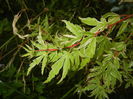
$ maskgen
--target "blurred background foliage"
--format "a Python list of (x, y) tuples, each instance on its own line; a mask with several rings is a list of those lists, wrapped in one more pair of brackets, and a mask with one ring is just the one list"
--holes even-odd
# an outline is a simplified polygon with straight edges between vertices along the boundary
[[(65, 27), (61, 20), (68, 20), (75, 23), (79, 23), (78, 17), (92, 17), (99, 18), (104, 14), (111, 11), (115, 12), (119, 14), (131, 14), (133, 11), (133, 4), (132, 2), (128, 2), (117, 0), (0, 0), (0, 96), (4, 99), (24, 99), (22, 98), (31, 99), (58, 99), (63, 96), (64, 96), (68, 99), (74, 98), (78, 98), (78, 95), (71, 92), (71, 88), (78, 82), (81, 80), (83, 72), (82, 71), (74, 76), (71, 77), (65, 82), (63, 84), (57, 85), (53, 82), (50, 83), (46, 85), (44, 85), (40, 82), (43, 82), (45, 77), (43, 77), (37, 72), (38, 70), (32, 72), (36, 72), (30, 76), (27, 77), (26, 74), (28, 65), (28, 61), (24, 60), (25, 59), (20, 56), (24, 53), (23, 52), (22, 46), (24, 46), (24, 44), (29, 42), (29, 39), (23, 40), (13, 35), (12, 24), (13, 19), (15, 14), (16, 14), (22, 9), (26, 9), (26, 10), (23, 15), (23, 17), (19, 20), (18, 25), (19, 29), (23, 28), (27, 21), (27, 19), (32, 19), (36, 18), (36, 20), (32, 22), (34, 23), (36, 22), (38, 17), (45, 18), (46, 14), (48, 16), (48, 20), (50, 25), (54, 23), (52, 31), (54, 34), (57, 30), (63, 33)], [(126, 90), (122, 88), (116, 90), (116, 94), (112, 94), (110, 95), (111, 99), (125, 99), (125, 97), (130, 96), (132, 93), (130, 88)], [(81, 96), (82, 99), (86, 99), (88, 97), (84, 96)], [(28, 31), (24, 30), (28, 33)], [(47, 75), (47, 70), (46, 73)]]

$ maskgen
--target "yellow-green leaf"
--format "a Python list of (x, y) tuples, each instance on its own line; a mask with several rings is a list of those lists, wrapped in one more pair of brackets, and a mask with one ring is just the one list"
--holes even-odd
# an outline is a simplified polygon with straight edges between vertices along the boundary
[(95, 26), (100, 23), (99, 22), (96, 18), (87, 17), (89, 18), (79, 18), (81, 21), (82, 22), (88, 25), (93, 26)]
[(30, 71), (37, 65), (40, 63), (44, 56), (42, 56), (44, 55), (40, 56), (33, 60), (32, 64), (31, 62), (29, 69), (28, 67), (27, 75), (29, 75)]
[(78, 37), (82, 37), (82, 36), (85, 31), (86, 30), (84, 30), (78, 25), (73, 25), (75, 24), (68, 22), (70, 21), (63, 20), (64, 23), (65, 21), (66, 27), (66, 28), (76, 36)]
[(51, 81), (59, 72), (63, 65), (64, 61), (64, 57), (63, 57), (61, 58), (60, 58), (57, 62), (52, 65), (52, 70), (50, 72), (46, 81), (43, 82), (46, 83), (47, 83)]
[(61, 78), (59, 82), (57, 83), (60, 83), (66, 76), (70, 68), (70, 62), (69, 55), (67, 55), (65, 61), (64, 62), (63, 69), (63, 73)]
[(47, 55), (45, 55), (42, 61), (42, 66), (41, 71), (42, 75), (43, 75), (45, 67), (46, 67), (47, 59)]
[(117, 36), (121, 35), (125, 30), (128, 24), (128, 22), (123, 22), (123, 23), (119, 29), (118, 34), (117, 32)]

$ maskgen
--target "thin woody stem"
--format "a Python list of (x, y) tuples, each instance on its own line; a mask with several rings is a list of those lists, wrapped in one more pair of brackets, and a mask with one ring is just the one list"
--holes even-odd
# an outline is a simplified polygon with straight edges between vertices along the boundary
[[(40, 50), (34, 50), (37, 51), (58, 51), (60, 49), (42, 49)], [(72, 48), (77, 46), (80, 45), (80, 42), (74, 44), (73, 45), (62, 48), (63, 49), (68, 48)]]
[(118, 21), (114, 23), (109, 25), (108, 28), (113, 28), (111, 27), (123, 21), (129, 19), (127, 18), (133, 17), (133, 14), (129, 15)]

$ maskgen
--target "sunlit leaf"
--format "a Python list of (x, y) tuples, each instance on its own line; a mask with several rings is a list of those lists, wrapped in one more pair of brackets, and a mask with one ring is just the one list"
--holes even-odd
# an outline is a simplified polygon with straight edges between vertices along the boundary
[(68, 52), (67, 54), (64, 61), (63, 70), (62, 76), (58, 83), (60, 83), (66, 76), (70, 68), (70, 56)]
[(86, 32), (78, 25), (73, 25), (75, 24), (68, 22), (70, 21), (63, 20), (64, 23), (65, 21), (66, 27), (67, 29), (72, 32), (75, 36), (80, 37), (82, 37), (83, 33), (84, 32)]
[(123, 22), (123, 23), (119, 29), (118, 34), (117, 32), (117, 37), (123, 33), (127, 27), (128, 23), (129, 22)]
[[(59, 54), (55, 53), (50, 57), (51, 60), (49, 61), (54, 62), (58, 60), (62, 57), (62, 53), (57, 53)], [(55, 54), (55, 55), (54, 56), (54, 54)]]
[(86, 17), (88, 18), (79, 18), (81, 21), (82, 22), (88, 25), (93, 26), (95, 26), (100, 23), (99, 22), (96, 18)]
[(111, 12), (109, 12), (107, 13), (102, 16), (103, 18), (114, 17), (118, 17), (119, 15), (115, 13)]
[(88, 46), (86, 50), (86, 56), (92, 58), (94, 56), (96, 47), (96, 38), (94, 37), (91, 42)]
[(88, 62), (89, 64), (90, 59), (89, 56), (88, 58), (82, 59), (79, 70), (82, 69), (84, 68), (82, 67), (85, 67)]
[(37, 48), (40, 49), (47, 49), (47, 46), (46, 45), (42, 45), (38, 43), (36, 43), (33, 41), (30, 42)]
[(41, 74), (43, 75), (45, 67), (46, 67), (47, 59), (47, 55), (45, 55), (42, 61)]
[(73, 65), (71, 67), (73, 71), (75, 71), (79, 69), (80, 61), (80, 55), (79, 51), (74, 51), (74, 53), (72, 53), (73, 59), (73, 63), (72, 61)]
[(43, 82), (46, 83), (47, 83), (51, 81), (59, 72), (63, 65), (64, 61), (64, 57), (60, 59), (52, 65), (52, 70), (50, 72), (46, 81)]
[(29, 75), (30, 71), (37, 65), (40, 63), (44, 56), (42, 56), (44, 55), (40, 56), (33, 60), (32, 64), (31, 62), (29, 69), (28, 67), (27, 75)]

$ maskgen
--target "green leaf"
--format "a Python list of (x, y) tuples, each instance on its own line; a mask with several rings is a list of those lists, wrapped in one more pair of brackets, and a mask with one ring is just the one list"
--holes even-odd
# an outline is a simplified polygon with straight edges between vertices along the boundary
[(88, 25), (93, 26), (95, 26), (100, 23), (99, 22), (96, 18), (86, 17), (88, 18), (79, 18), (81, 21), (82, 22)]
[(38, 43), (33, 42), (35, 41), (31, 41), (32, 45), (34, 45), (36, 48), (41, 49), (47, 49), (47, 46), (45, 45), (46, 44), (42, 45)]
[(47, 83), (51, 81), (59, 72), (63, 65), (64, 61), (64, 57), (63, 57), (61, 58), (60, 58), (57, 62), (52, 65), (52, 70), (50, 72), (46, 81), (43, 82), (46, 83)]
[(126, 46), (124, 42), (113, 42), (112, 45), (112, 49), (116, 50), (117, 51), (121, 51), (126, 48)]
[(42, 62), (41, 74), (43, 75), (45, 67), (46, 67), (47, 59), (47, 55), (45, 55), (42, 61)]
[(114, 57), (114, 64), (117, 69), (121, 68), (120, 67), (119, 58), (118, 57)]
[(44, 43), (44, 39), (43, 41), (41, 34), (42, 35), (41, 27), (39, 27), (39, 35), (37, 36), (37, 40), (41, 45), (45, 45)]
[(109, 12), (105, 14), (101, 17), (103, 18), (114, 17), (118, 17), (119, 15), (115, 13), (111, 12)]
[(111, 12), (105, 14), (101, 17), (107, 19), (108, 19), (108, 25), (112, 24), (120, 20), (120, 16), (118, 14)]
[(37, 65), (40, 63), (44, 56), (42, 56), (44, 55), (40, 56), (33, 60), (32, 64), (31, 62), (29, 69), (28, 67), (27, 75), (29, 75), (30, 71)]
[(132, 87), (133, 87), (133, 78), (129, 78), (131, 79), (127, 79), (126, 82), (127, 82), (125, 86), (125, 88)]
[[(73, 63), (72, 61), (73, 65), (71, 67), (73, 71), (75, 71), (79, 69), (80, 61), (80, 55), (79, 51), (75, 51), (72, 53), (73, 59)], [(71, 59), (71, 58), (70, 57), (70, 59)]]
[(53, 62), (51, 61), (57, 54), (57, 52), (53, 52), (48, 55), (49, 59), (49, 61)]
[(123, 22), (120, 28), (119, 29), (118, 34), (117, 32), (117, 37), (123, 33), (127, 27), (128, 23), (129, 22)]
[(92, 37), (94, 38), (90, 38), (92, 39), (90, 43), (88, 45), (86, 49), (82, 48), (81, 50), (81, 54), (82, 52), (85, 58), (83, 59), (82, 60), (80, 66), (79, 70), (80, 69), (82, 69), (88, 62), (89, 64), (90, 59), (93, 58), (94, 54), (95, 54), (96, 44), (96, 37)]
[[(54, 53), (50, 55), (53, 55), (48, 57), (50, 57), (50, 61), (53, 62), (54, 62), (58, 60), (62, 57), (63, 54), (61, 53)], [(55, 55), (54, 56), (54, 54), (55, 54)]]
[(26, 46), (29, 50), (33, 50), (30, 46), (26, 44)]
[(97, 45), (96, 53), (97, 59), (101, 57), (100, 56), (106, 51), (104, 50), (108, 50), (111, 46), (111, 42), (107, 39), (109, 38), (104, 37), (100, 36), (102, 37), (98, 37), (97, 40), (98, 44)]
[(92, 41), (91, 42), (88, 46), (86, 50), (86, 56), (90, 58), (92, 58), (94, 56), (96, 47), (96, 37), (92, 38)]
[(90, 84), (83, 89), (85, 91), (87, 91), (94, 90), (97, 86), (94, 84)]
[(72, 67), (74, 65), (75, 57), (74, 56), (75, 52), (74, 50), (72, 54), (70, 54), (70, 60)]
[(109, 17), (108, 20), (108, 24), (113, 24), (118, 21), (120, 20), (120, 16), (111, 16), (113, 17)]
[(59, 84), (66, 76), (70, 68), (70, 56), (68, 52), (67, 55), (66, 55), (63, 67), (63, 73), (61, 78), (58, 83)]
[(122, 81), (121, 74), (119, 73), (120, 72), (114, 69), (109, 73), (112, 75), (112, 76), (120, 81)]
[(97, 23), (97, 26), (91, 29), (90, 32), (94, 33), (98, 31), (104, 31), (107, 27), (107, 22), (104, 22), (104, 19), (102, 23), (101, 21), (98, 25)]
[(48, 28), (49, 26), (48, 20), (48, 16), (46, 14), (44, 21), (43, 19), (42, 26), (43, 24), (45, 28)]
[(75, 67), (77, 67), (77, 69), (80, 63), (80, 59), (79, 54), (74, 53), (76, 54), (74, 55), (75, 59)]
[(89, 64), (90, 58), (84, 58), (86, 59), (82, 59), (79, 70), (84, 68), (85, 67), (88, 62)]
[(86, 32), (78, 25), (73, 25), (75, 24), (68, 22), (70, 21), (63, 20), (64, 23), (65, 21), (66, 27), (69, 31), (70, 31), (75, 35), (78, 37), (82, 37), (83, 33), (84, 32)]
[(23, 47), (23, 49), (27, 51), (27, 53), (22, 55), (22, 57), (27, 57), (28, 56), (30, 58), (34, 57), (34, 50), (30, 47), (27, 45), (25, 45), (29, 48)]
[(78, 49), (85, 48), (87, 47), (85, 46), (89, 46), (88, 45), (92, 40), (92, 38), (88, 37), (87, 37), (82, 40)]

